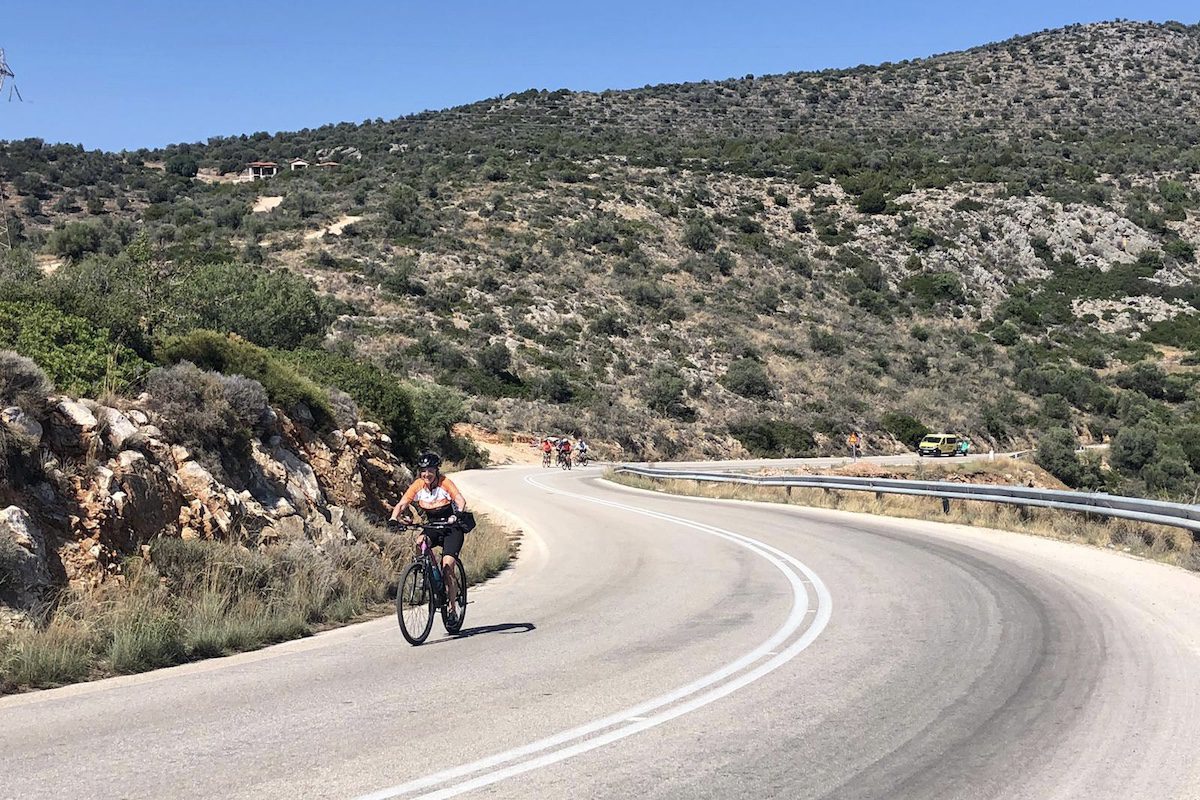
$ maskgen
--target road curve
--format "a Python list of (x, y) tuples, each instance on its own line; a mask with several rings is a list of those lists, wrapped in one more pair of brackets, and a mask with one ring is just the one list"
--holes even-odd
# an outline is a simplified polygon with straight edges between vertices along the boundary
[(1200, 579), (1184, 571), (1100, 550), (1013, 534), (828, 511), (660, 496), (606, 484), (594, 470), (503, 469), (461, 475), (463, 491), (514, 512), (529, 530), (518, 565), (474, 594), (465, 636), (408, 647), (390, 617), (250, 654), (0, 700), (0, 797), (514, 797), (607, 796), (869, 798), (1200, 798), (1200, 761), (1193, 756), (1200, 728)]

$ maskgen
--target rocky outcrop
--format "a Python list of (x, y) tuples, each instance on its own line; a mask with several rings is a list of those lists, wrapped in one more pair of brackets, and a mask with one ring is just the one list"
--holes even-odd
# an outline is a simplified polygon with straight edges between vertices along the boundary
[[(231, 541), (254, 547), (305, 539), (318, 548), (354, 539), (345, 521), (344, 506), (383, 514), (399, 497), (411, 476), (390, 451), (390, 439), (373, 423), (358, 422), (351, 428), (322, 433), (275, 410), (261, 437), (250, 443), (249, 457), (240, 460), (237, 475), (196, 458), (184, 444), (166, 441), (154, 414), (145, 407), (118, 408), (55, 396), (40, 419), (17, 407), (0, 410), (0, 432), (19, 442), (26, 461), (21, 483), (2, 487), (0, 518), (0, 626), (30, 617), (57, 588), (67, 583), (96, 584), (119, 572), (125, 560), (158, 537)], [(218, 475), (228, 475), (235, 485), (226, 485)]]
[(0, 509), (0, 625), (17, 621), (25, 615), (37, 611), (51, 582), (46, 559), (46, 542), (39, 528), (26, 511), (15, 506)]
[(23, 444), (29, 446), (35, 445), (40, 442), (44, 432), (42, 425), (19, 407), (13, 406), (0, 410), (0, 425), (8, 435), (13, 437)]

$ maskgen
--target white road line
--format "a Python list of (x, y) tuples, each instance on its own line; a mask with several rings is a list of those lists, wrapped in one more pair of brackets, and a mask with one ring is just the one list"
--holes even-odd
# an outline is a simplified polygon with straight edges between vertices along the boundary
[[(545, 491), (666, 521), (723, 538), (751, 550), (783, 572), (793, 589), (793, 607), (785, 623), (767, 640), (752, 651), (712, 673), (671, 692), (600, 719), (476, 761), (364, 795), (356, 800), (385, 800), (431, 788), (487, 770), (474, 778), (425, 794), (421, 798), (449, 798), (593, 750), (686, 714), (744, 687), (786, 663), (810, 645), (824, 629), (830, 619), (832, 602), (829, 592), (815, 572), (788, 554), (744, 535), (667, 514), (556, 489), (535, 480), (530, 475), (524, 481)], [(813, 622), (796, 641), (776, 655), (776, 650), (800, 628), (809, 612), (805, 583), (812, 585), (818, 598)], [(770, 660), (717, 687), (692, 697), (768, 656)], [(809, 579), (804, 581), (784, 565), (789, 564)]]

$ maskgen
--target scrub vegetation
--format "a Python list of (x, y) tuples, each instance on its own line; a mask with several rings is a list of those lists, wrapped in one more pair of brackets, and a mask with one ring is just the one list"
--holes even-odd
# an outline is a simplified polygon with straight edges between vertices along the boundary
[[(0, 692), (48, 687), (111, 675), (132, 673), (255, 648), (308, 635), (316, 631), (388, 612), (399, 574), (414, 554), (414, 537), (393, 532), (351, 510), (347, 519), (358, 541), (316, 553), (308, 541), (254, 549), (218, 541), (156, 539), (144, 555), (126, 560), (118, 580), (108, 581), (97, 587), (68, 589), (41, 625), (0, 632)], [(462, 554), (470, 585), (486, 579), (506, 567), (516, 547), (509, 533), (484, 515), (477, 515), (478, 527), (467, 536)]]

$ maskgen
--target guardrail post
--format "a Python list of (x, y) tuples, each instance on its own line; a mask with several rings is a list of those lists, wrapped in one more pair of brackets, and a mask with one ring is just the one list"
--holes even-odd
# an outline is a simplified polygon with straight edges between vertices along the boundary
[(941, 500), (942, 506), (942, 510), (944, 514), (948, 514), (950, 509), (950, 502), (948, 498), (944, 497)]
[(792, 489), (793, 487), (789, 485), (785, 487), (786, 495), (790, 499), (792, 495)]

